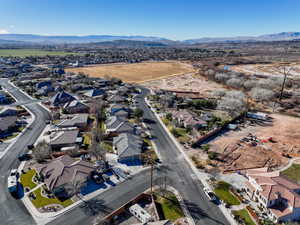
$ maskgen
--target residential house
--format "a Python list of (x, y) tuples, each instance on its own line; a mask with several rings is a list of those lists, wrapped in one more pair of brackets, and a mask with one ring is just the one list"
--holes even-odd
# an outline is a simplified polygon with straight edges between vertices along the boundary
[(52, 82), (49, 80), (45, 80), (47, 81), (42, 81), (37, 83), (36, 85), (36, 89), (40, 89), (44, 87), (51, 87), (52, 86)]
[(118, 135), (118, 134), (127, 132), (130, 133), (135, 133), (136, 131), (135, 126), (131, 123), (121, 118), (114, 116), (110, 116), (112, 117), (108, 117), (105, 124), (106, 126), (106, 133), (112, 135)]
[(79, 131), (78, 129), (72, 128), (67, 128), (65, 129), (60, 129), (52, 131), (51, 132), (48, 139), (46, 141), (48, 142), (52, 149), (56, 150), (60, 150), (61, 148), (68, 147), (72, 147), (82, 143), (82, 138), (78, 137)]
[(77, 160), (77, 161), (68, 155), (65, 155), (53, 160), (49, 163), (45, 164), (39, 164), (35, 166), (37, 172), (40, 176), (44, 178), (44, 182), (47, 188), (60, 198), (68, 198), (72, 194), (68, 192), (68, 187), (76, 182), (80, 182), (85, 183), (89, 179), (92, 172), (96, 169), (93, 164), (81, 160)]
[(131, 111), (131, 110), (128, 106), (121, 104), (113, 104), (110, 108), (110, 115), (112, 116), (116, 116), (124, 118), (128, 118)]
[(186, 110), (180, 110), (178, 111), (172, 111), (172, 116), (174, 121), (175, 120), (178, 126), (181, 126), (185, 128), (190, 128), (199, 129), (207, 126), (207, 122), (203, 120), (202, 120), (195, 115), (190, 112)]
[(83, 103), (77, 100), (72, 100), (74, 101), (68, 102), (63, 106), (63, 109), (66, 114), (67, 113), (71, 114), (84, 113), (89, 113), (89, 107)]
[(67, 103), (68, 102), (73, 102), (71, 101), (76, 100), (76, 98), (70, 94), (64, 91), (62, 91), (58, 92), (56, 95), (55, 94), (51, 100), (51, 104), (54, 106), (61, 106)]
[(271, 172), (268, 171), (268, 168), (260, 168), (258, 169), (253, 169), (247, 170), (246, 175), (249, 181), (246, 183), (247, 187), (247, 192), (253, 201), (257, 201), (260, 207), (263, 208), (271, 220), (272, 220), (276, 223), (281, 222), (296, 221), (300, 221), (300, 185), (293, 182), (280, 175), (279, 171)]
[(126, 97), (118, 95), (119, 94), (116, 94), (109, 96), (107, 99), (108, 102), (113, 103), (123, 103), (127, 101)]
[(17, 119), (17, 117), (15, 116), (9, 116), (5, 117), (0, 117), (0, 134), (2, 134), (6, 132), (11, 128), (15, 127)]
[(114, 148), (117, 152), (118, 156), (118, 161), (124, 163), (128, 163), (138, 161), (142, 158), (141, 157), (143, 142), (141, 138), (139, 136), (128, 133), (122, 133), (115, 137), (113, 139), (113, 144)]
[(57, 126), (60, 128), (65, 128), (76, 127), (82, 130), (83, 130), (87, 127), (88, 123), (88, 119), (89, 115), (87, 114), (76, 114), (78, 115), (74, 115), (68, 116), (61, 121)]

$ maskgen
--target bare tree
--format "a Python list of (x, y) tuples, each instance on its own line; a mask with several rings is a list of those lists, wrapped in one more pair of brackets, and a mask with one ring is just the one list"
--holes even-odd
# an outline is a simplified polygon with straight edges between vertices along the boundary
[(275, 92), (271, 90), (267, 89), (259, 88), (253, 88), (250, 93), (251, 97), (256, 100), (259, 101), (268, 101), (272, 100), (275, 96)]
[(228, 80), (227, 79), (226, 84), (229, 86), (235, 88), (239, 88), (243, 87), (244, 79), (238, 78), (232, 78)]
[(38, 162), (42, 162), (46, 160), (46, 159), (50, 157), (52, 151), (50, 145), (44, 141), (40, 142), (39, 142), (33, 150), (32, 154), (34, 159)]

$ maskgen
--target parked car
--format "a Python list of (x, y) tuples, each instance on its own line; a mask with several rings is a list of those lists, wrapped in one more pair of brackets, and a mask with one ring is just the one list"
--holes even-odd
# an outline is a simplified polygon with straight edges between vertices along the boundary
[(19, 172), (18, 174), (17, 169), (13, 169), (13, 171), (12, 169), (8, 178), (8, 184), (7, 182), (9, 192), (12, 194), (13, 194), (17, 193), (18, 189), (18, 184)]
[(32, 159), (32, 156), (30, 154), (26, 153), (19, 155), (18, 158), (19, 161), (26, 161)]
[(213, 202), (216, 201), (217, 201), (217, 199), (215, 195), (212, 191), (207, 188), (204, 188), (204, 191), (206, 195), (209, 199), (209, 200)]
[(34, 145), (29, 145), (27, 146), (28, 150), (30, 150), (34, 149)]

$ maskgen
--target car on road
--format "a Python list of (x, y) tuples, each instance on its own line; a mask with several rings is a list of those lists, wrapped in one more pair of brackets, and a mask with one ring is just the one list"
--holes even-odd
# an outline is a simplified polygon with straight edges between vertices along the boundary
[(8, 178), (8, 188), (9, 192), (13, 194), (16, 193), (17, 193), (18, 189), (18, 182), (19, 174), (17, 170), (18, 169), (13, 169), (13, 171), (12, 169)]
[(26, 161), (32, 159), (32, 158), (31, 154), (25, 153), (24, 154), (20, 154), (18, 157), (18, 160), (21, 161)]
[(217, 201), (216, 195), (210, 190), (207, 188), (205, 188), (203, 189), (206, 195), (209, 199), (209, 200), (213, 202)]

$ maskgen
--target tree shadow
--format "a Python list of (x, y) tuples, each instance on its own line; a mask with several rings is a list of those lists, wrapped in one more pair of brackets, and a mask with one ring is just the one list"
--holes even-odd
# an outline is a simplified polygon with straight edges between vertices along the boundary
[(92, 200), (84, 201), (82, 205), (80, 205), (80, 207), (86, 215), (90, 216), (94, 216), (100, 213), (108, 214), (109, 213), (113, 210), (105, 205), (103, 200), (93, 199)]
[(194, 203), (187, 200), (184, 200), (184, 202), (186, 206), (192, 217), (193, 218), (197, 220), (201, 220), (202, 219), (207, 218), (219, 225), (228, 225), (222, 221), (217, 220), (217, 219), (210, 216), (205, 212), (197, 205)]

